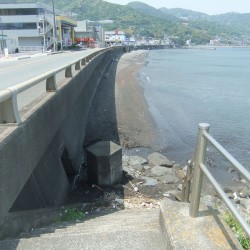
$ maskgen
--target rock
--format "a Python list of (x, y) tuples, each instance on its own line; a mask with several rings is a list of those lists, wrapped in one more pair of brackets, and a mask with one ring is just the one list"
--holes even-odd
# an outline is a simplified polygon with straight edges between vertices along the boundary
[(156, 175), (157, 176), (163, 176), (169, 174), (173, 175), (171, 174), (173, 174), (172, 170), (165, 167), (157, 166), (153, 167), (151, 170), (152, 174)]
[(175, 175), (171, 174), (172, 175), (165, 175), (161, 177), (160, 178), (161, 181), (166, 184), (174, 184), (179, 182), (179, 177), (178, 179)]
[(158, 183), (159, 182), (155, 179), (148, 177), (141, 177), (141, 179), (145, 180), (145, 184), (144, 182), (143, 186), (152, 186), (153, 187), (157, 185)]
[(183, 185), (181, 184), (178, 185), (178, 190), (182, 191)]
[(115, 201), (116, 202), (121, 205), (123, 205), (124, 202), (123, 199), (116, 198)]
[(173, 170), (176, 171), (182, 170), (182, 167), (178, 164), (174, 164), (173, 166)]
[(144, 170), (143, 166), (139, 164), (134, 165), (132, 166), (133, 168), (134, 169), (140, 172)]
[(247, 180), (245, 179), (241, 179), (240, 181), (245, 184), (247, 184)]
[(233, 192), (230, 188), (226, 187), (224, 189), (225, 194), (226, 193), (233, 193)]
[(164, 194), (163, 195), (163, 196), (171, 200), (176, 201), (176, 197), (172, 194), (166, 193)]
[(182, 197), (182, 192), (181, 192), (177, 190), (172, 190), (167, 192), (163, 195), (165, 196), (167, 194), (170, 196), (170, 199), (172, 199), (171, 196), (172, 198), (174, 195), (175, 199), (176, 200), (181, 201)]
[(145, 158), (138, 156), (130, 156), (130, 164), (133, 165), (142, 165), (147, 163), (148, 162)]
[(237, 200), (234, 200), (235, 204), (240, 204), (240, 200), (239, 199), (235, 199)]
[(186, 165), (185, 168), (184, 166), (182, 170), (186, 172), (187, 172), (188, 167)]
[(250, 191), (246, 192), (245, 191), (241, 191), (240, 193), (239, 191), (239, 197), (242, 198), (246, 198), (250, 197)]
[(126, 163), (129, 162), (130, 158), (128, 155), (122, 155), (122, 161)]
[(145, 170), (147, 170), (151, 168), (150, 166), (143, 166)]
[(182, 170), (178, 170), (177, 173), (178, 176), (182, 179), (184, 179), (186, 175), (186, 172)]
[(149, 163), (155, 166), (161, 166), (172, 167), (173, 163), (169, 160), (163, 155), (159, 153), (156, 152), (151, 154), (147, 157)]

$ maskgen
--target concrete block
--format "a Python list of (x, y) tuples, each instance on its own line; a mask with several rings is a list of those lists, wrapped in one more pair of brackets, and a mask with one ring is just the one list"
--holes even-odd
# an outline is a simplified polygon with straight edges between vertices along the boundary
[(116, 184), (122, 181), (122, 148), (118, 145), (110, 141), (101, 141), (94, 144), (87, 148), (87, 154), (88, 176), (88, 180), (90, 184), (97, 184), (101, 186), (108, 186)]

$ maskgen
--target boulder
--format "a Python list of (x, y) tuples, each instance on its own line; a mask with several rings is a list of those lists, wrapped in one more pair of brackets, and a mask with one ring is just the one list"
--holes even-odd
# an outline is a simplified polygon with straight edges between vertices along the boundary
[(137, 171), (142, 172), (144, 169), (142, 165), (138, 164), (132, 166), (134, 170), (135, 169)]
[(144, 158), (139, 156), (130, 156), (130, 164), (133, 165), (140, 165), (147, 164), (148, 161)]
[(170, 174), (168, 175), (173, 175), (172, 169), (169, 169), (165, 167), (160, 166), (156, 166), (151, 169), (151, 173), (157, 176), (162, 176), (166, 175)]
[(161, 177), (160, 178), (161, 181), (166, 184), (175, 184), (179, 182), (179, 178), (178, 178), (173, 174), (168, 174), (170, 175), (165, 175)]
[(158, 183), (158, 181), (156, 179), (148, 177), (141, 177), (141, 179), (142, 179), (146, 182), (142, 185), (145, 186), (152, 186), (153, 187), (157, 185)]
[(151, 164), (155, 166), (161, 166), (172, 167), (173, 165), (174, 164), (163, 155), (159, 153), (156, 152), (151, 154), (147, 157), (149, 164)]
[(182, 170), (182, 167), (178, 164), (174, 164), (173, 166), (173, 170), (177, 171)]

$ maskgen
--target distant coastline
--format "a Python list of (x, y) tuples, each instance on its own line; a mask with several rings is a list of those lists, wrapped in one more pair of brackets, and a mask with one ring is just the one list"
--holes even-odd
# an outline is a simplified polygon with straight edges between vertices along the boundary
[(238, 46), (226, 45), (218, 45), (214, 46), (210, 45), (195, 45), (193, 46), (184, 46), (181, 48), (188, 49), (210, 49), (225, 48), (250, 48), (250, 46), (246, 45), (242, 46)]

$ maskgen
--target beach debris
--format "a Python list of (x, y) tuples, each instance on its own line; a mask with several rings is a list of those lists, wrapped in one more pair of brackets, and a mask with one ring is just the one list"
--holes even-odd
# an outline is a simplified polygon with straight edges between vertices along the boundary
[(139, 188), (138, 190), (138, 186), (137, 188), (130, 180), (129, 182), (133, 188), (134, 191), (137, 192), (138, 192)]
[(238, 196), (236, 192), (233, 193), (234, 199), (234, 200), (238, 199)]

